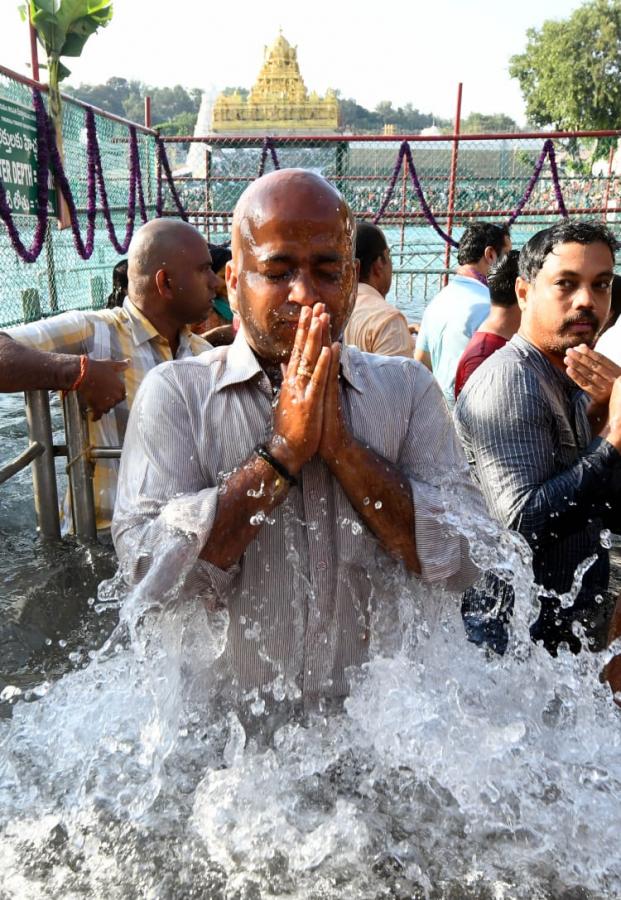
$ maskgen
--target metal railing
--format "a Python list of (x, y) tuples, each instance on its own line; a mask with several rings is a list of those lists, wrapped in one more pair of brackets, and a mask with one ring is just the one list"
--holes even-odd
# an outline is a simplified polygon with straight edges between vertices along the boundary
[(65, 444), (54, 444), (48, 391), (41, 390), (25, 392), (26, 418), (29, 436), (29, 444), (25, 451), (9, 462), (0, 467), (0, 485), (16, 475), (29, 465), (32, 465), (33, 492), (38, 531), (42, 538), (56, 540), (61, 538), (60, 514), (55, 462), (56, 457), (65, 457), (74, 533), (79, 540), (89, 542), (97, 539), (97, 529), (93, 483), (93, 472), (96, 459), (119, 459), (121, 454), (121, 448), (90, 446), (87, 421), (75, 391), (63, 394), (63, 409), (65, 432)]

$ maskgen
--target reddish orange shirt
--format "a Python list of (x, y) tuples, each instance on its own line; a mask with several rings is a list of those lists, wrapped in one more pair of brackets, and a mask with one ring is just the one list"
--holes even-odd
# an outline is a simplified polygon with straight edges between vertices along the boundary
[(472, 336), (459, 361), (456, 373), (455, 384), (455, 400), (471, 374), (480, 366), (482, 362), (507, 343), (506, 338), (491, 333), (476, 331)]

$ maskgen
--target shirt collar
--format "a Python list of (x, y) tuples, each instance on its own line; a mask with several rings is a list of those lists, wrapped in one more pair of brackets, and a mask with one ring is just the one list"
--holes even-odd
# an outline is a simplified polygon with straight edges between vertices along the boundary
[(479, 291), (484, 296), (489, 297), (489, 288), (485, 285), (476, 279), (462, 274), (454, 274), (449, 282), (449, 286), (452, 283), (456, 283), (464, 285), (472, 290)]
[(360, 297), (385, 301), (385, 299), (380, 292), (368, 283), (359, 282), (357, 290), (357, 298), (361, 298)]
[[(127, 296), (124, 301), (123, 308), (128, 317), (133, 341), (136, 347), (154, 339), (165, 341), (156, 328), (134, 303)], [(192, 333), (189, 326), (185, 325), (179, 331), (179, 350), (177, 356), (179, 356), (182, 350), (186, 351), (192, 347), (190, 343)]]
[(364, 389), (363, 382), (357, 362), (362, 359), (359, 349), (353, 346), (342, 344), (341, 357), (341, 375), (357, 392), (362, 393)]
[[(228, 349), (225, 369), (216, 386), (216, 392), (227, 386), (242, 383), (264, 373), (260, 363), (247, 342), (241, 328), (237, 334), (232, 345)], [(355, 363), (355, 358), (358, 351), (354, 348), (343, 344), (341, 354), (341, 373), (347, 382), (359, 392), (363, 391), (363, 383)]]
[(562, 370), (552, 364), (542, 351), (541, 351), (523, 336), (517, 333), (511, 338), (511, 343), (514, 344), (523, 355), (535, 360), (541, 371), (556, 382), (563, 391), (570, 397), (582, 394), (582, 389)]
[(242, 328), (240, 328), (236, 335), (232, 345), (227, 348), (225, 369), (216, 386), (216, 392), (229, 385), (242, 383), (251, 379), (259, 374), (264, 374), (259, 362), (245, 339)]

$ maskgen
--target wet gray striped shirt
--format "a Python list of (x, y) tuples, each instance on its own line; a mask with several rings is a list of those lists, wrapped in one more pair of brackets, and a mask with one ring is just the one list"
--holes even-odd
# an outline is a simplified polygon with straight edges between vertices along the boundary
[[(377, 591), (395, 590), (395, 576), (402, 566), (388, 558), (359, 517), (323, 462), (317, 456), (304, 467), (298, 482), (246, 550), (239, 564), (226, 572), (199, 559), (188, 583), (203, 596), (207, 607), (225, 603), (231, 615), (225, 657), (231, 678), (241, 690), (268, 684), (279, 676), (299, 685), (305, 697), (345, 694), (347, 690), (345, 668), (363, 662), (367, 655), (370, 616)], [(163, 365), (147, 376), (133, 405), (125, 441), (112, 534), (127, 580), (142, 578), (167, 531), (172, 498), (184, 495), (184, 528), (199, 535), (201, 547), (209, 533), (216, 513), (220, 475), (240, 466), (270, 431), (273, 390), (241, 332), (232, 347), (217, 348), (194, 359)], [(356, 438), (396, 465), (410, 481), (415, 509), (416, 540), (423, 580), (461, 591), (477, 577), (465, 539), (456, 532), (446, 506), (484, 510), (482, 498), (469, 477), (468, 468), (439, 387), (427, 369), (410, 359), (375, 356), (347, 347), (342, 352), (342, 397), (345, 419)]]
[(520, 531), (533, 549), (536, 582), (559, 593), (569, 591), (577, 565), (593, 554), (600, 556), (584, 577), (581, 599), (585, 601), (606, 589), (608, 581), (608, 553), (600, 546), (600, 534), (619, 503), (619, 489), (614, 485), (621, 469), (621, 456), (609, 442), (592, 436), (587, 414), (587, 397), (564, 372), (554, 367), (540, 351), (518, 334), (507, 345), (494, 353), (470, 377), (458, 399), (454, 418), (467, 456), (491, 510), (503, 525)]

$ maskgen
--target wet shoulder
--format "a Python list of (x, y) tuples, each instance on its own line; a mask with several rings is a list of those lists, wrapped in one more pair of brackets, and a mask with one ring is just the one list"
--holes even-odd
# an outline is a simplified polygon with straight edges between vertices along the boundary
[(185, 395), (198, 393), (204, 396), (205, 392), (216, 387), (227, 369), (228, 346), (206, 349), (197, 355), (174, 360), (161, 363), (148, 373), (145, 380), (159, 380), (166, 381), (170, 386), (179, 390)]
[(430, 385), (436, 385), (434, 377), (423, 364), (411, 358), (398, 356), (385, 356), (363, 351), (354, 346), (346, 346), (343, 351), (343, 367), (353, 387), (364, 393), (369, 391), (384, 395), (393, 403), (396, 397), (405, 392), (419, 394), (424, 393)]
[(455, 415), (458, 420), (471, 412), (495, 409), (500, 405), (508, 411), (529, 397), (539, 396), (543, 390), (537, 368), (513, 343), (509, 342), (486, 358), (470, 376), (461, 392), (455, 407)]

